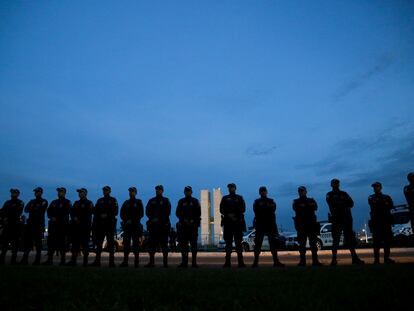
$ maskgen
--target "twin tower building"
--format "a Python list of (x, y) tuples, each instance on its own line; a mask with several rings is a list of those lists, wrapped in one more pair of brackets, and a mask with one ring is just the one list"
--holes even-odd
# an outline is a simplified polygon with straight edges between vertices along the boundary
[(200, 235), (201, 241), (201, 245), (205, 246), (210, 245), (218, 245), (219, 241), (222, 237), (221, 217), (220, 210), (220, 204), (222, 197), (222, 192), (220, 188), (213, 188), (212, 192), (206, 189), (202, 190), (200, 194), (201, 216)]

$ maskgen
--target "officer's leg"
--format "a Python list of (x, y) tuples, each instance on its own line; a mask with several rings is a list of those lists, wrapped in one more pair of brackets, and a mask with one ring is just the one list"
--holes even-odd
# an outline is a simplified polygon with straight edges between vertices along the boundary
[(60, 260), (60, 264), (61, 266), (65, 265), (66, 256), (67, 246), (67, 228), (65, 227), (59, 229), (59, 238), (58, 242), (60, 255), (61, 256)]
[(312, 254), (312, 265), (314, 266), (318, 266), (323, 265), (319, 262), (317, 253), (318, 252), (317, 245), (317, 234), (313, 231), (312, 231), (308, 233), (309, 240)]
[(332, 259), (331, 264), (332, 266), (336, 266), (337, 264), (337, 251), (339, 246), (340, 238), (342, 231), (343, 227), (342, 224), (336, 221), (335, 220), (332, 224), (332, 237), (333, 241), (332, 250)]
[(100, 266), (101, 264), (101, 256), (103, 243), (105, 234), (104, 233), (103, 229), (99, 227), (96, 227), (94, 230), (94, 236), (96, 247), (96, 256), (94, 262), (90, 265), (93, 266)]
[(161, 247), (163, 255), (163, 267), (168, 267), (168, 247), (169, 231), (170, 231), (169, 227), (167, 228), (163, 228), (160, 233), (161, 233), (160, 240)]
[(18, 247), (19, 237), (19, 230), (18, 226), (13, 226), (11, 236), (11, 252), (12, 250), (11, 264), (16, 264)]
[(278, 256), (277, 243), (276, 236), (276, 232), (275, 232), (272, 230), (268, 232), (267, 233), (270, 249), (272, 254), (273, 262), (273, 267), (284, 267), (285, 265), (279, 261)]
[(42, 243), (44, 228), (42, 227), (37, 227), (39, 228), (35, 228), (35, 235), (34, 240), (36, 252), (35, 262), (34, 260), (33, 265), (37, 265), (40, 264), (41, 254), (42, 249), (43, 247), (43, 243)]
[(254, 250), (254, 261), (252, 267), (258, 267), (259, 260), (259, 256), (261, 252), (262, 242), (263, 244), (264, 235), (263, 231), (256, 230), (256, 233), (254, 241), (255, 245)]
[(243, 253), (242, 245), (243, 233), (241, 228), (236, 228), (235, 232), (234, 233), (234, 237), (236, 249), (238, 260), (238, 266), (239, 268), (243, 268), (247, 266), (244, 264)]
[(27, 265), (28, 263), (28, 257), (31, 249), (33, 245), (33, 234), (31, 234), (32, 230), (31, 225), (27, 224), (25, 228), (24, 229), (24, 236), (23, 240), (24, 248), (24, 253), (22, 258), (20, 262), (21, 265)]
[(373, 240), (373, 244), (374, 260), (374, 264), (379, 264), (380, 262), (380, 252), (381, 240), (380, 233), (378, 229), (379, 228), (374, 227), (373, 230), (372, 234)]
[(384, 238), (384, 263), (388, 264), (392, 264), (396, 262), (394, 260), (390, 258), (390, 246), (392, 242), (392, 238), (393, 236), (391, 228), (385, 227), (387, 228), (384, 228), (385, 235)]
[(82, 248), (83, 260), (83, 265), (85, 268), (88, 264), (89, 248), (90, 235), (90, 231), (87, 229), (83, 229), (81, 230), (80, 239)]
[(194, 228), (193, 229), (191, 233), (190, 242), (190, 243), (192, 255), (192, 266), (193, 268), (197, 268), (198, 267), (197, 262), (197, 252), (198, 244), (197, 246), (198, 238), (198, 228), (196, 227)]
[(5, 263), (5, 259), (8, 248), (9, 240), (9, 230), (8, 226), (7, 226), (3, 228), (3, 232), (1, 238), (0, 236), (1, 244), (1, 251), (0, 260), (0, 264), (4, 264)]
[(129, 256), (131, 245), (131, 240), (132, 236), (131, 233), (132, 233), (130, 229), (125, 229), (123, 235), (123, 241), (124, 253), (124, 257), (123, 261), (120, 265), (120, 267), (126, 267), (128, 266)]
[(113, 228), (107, 228), (105, 234), (105, 235), (107, 239), (107, 244), (109, 255), (109, 267), (115, 267), (114, 254), (114, 249), (115, 245), (114, 238), (114, 231), (111, 229)]
[(149, 260), (148, 264), (145, 265), (145, 267), (154, 267), (155, 261), (156, 244), (157, 240), (155, 235), (156, 233), (154, 229), (150, 229), (149, 231), (148, 238), (148, 244)]
[(47, 243), (48, 247), (48, 251), (47, 255), (48, 257), (46, 261), (42, 263), (44, 264), (42, 265), (53, 265), (53, 257), (55, 252), (57, 248), (57, 233), (55, 228), (51, 226), (49, 226), (48, 236)]
[(77, 262), (77, 258), (80, 251), (81, 241), (81, 235), (80, 228), (72, 227), (71, 230), (71, 243), (72, 241), (71, 250), (72, 255), (71, 259), (68, 264), (70, 266), (76, 266)]
[(297, 236), (299, 247), (300, 261), (298, 265), (299, 266), (305, 266), (306, 264), (306, 248), (307, 236), (305, 232), (303, 231), (297, 231)]
[(233, 238), (233, 231), (229, 224), (226, 224), (223, 228), (223, 238), (225, 242), (225, 251), (226, 253), (225, 258), (225, 262), (224, 267), (231, 267), (231, 258)]
[(179, 234), (177, 231), (177, 235), (180, 245), (182, 258), (182, 262), (181, 263), (178, 267), (180, 267), (184, 268), (188, 266), (188, 262), (189, 244), (189, 239), (190, 241), (189, 233), (187, 229), (188, 228), (182, 228), (179, 230)]
[(139, 238), (140, 238), (139, 234), (136, 229), (132, 234), (132, 249), (134, 256), (134, 265), (136, 269), (139, 265)]
[(349, 220), (346, 224), (345, 222), (344, 231), (344, 241), (346, 245), (347, 245), (350, 251), (352, 259), (352, 264), (364, 264), (364, 261), (359, 258), (355, 250), (357, 242), (356, 241), (356, 237), (352, 227), (352, 220)]

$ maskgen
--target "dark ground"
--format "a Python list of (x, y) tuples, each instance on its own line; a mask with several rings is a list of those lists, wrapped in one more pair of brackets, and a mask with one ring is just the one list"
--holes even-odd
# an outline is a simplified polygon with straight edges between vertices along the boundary
[(220, 268), (179, 269), (172, 267), (166, 269), (159, 267), (152, 269), (138, 268), (116, 269), (102, 268), (38, 267), (0, 266), (0, 293), (1, 310), (234, 310), (293, 310), (373, 310), (409, 310), (413, 295), (414, 265), (410, 264), (382, 265), (377, 266), (369, 264), (364, 266), (312, 267), (291, 267), (274, 269), (270, 267), (225, 270)]

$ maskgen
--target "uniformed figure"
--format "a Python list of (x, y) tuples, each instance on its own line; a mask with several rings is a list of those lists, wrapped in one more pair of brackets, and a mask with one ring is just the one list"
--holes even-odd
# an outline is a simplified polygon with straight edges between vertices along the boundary
[(110, 195), (111, 191), (111, 187), (107, 186), (102, 187), (103, 193), (103, 197), (97, 200), (96, 204), (93, 210), (93, 235), (96, 246), (96, 256), (95, 261), (90, 265), (95, 266), (101, 266), (101, 256), (103, 243), (106, 236), (107, 246), (109, 254), (109, 267), (115, 267), (114, 258), (114, 237), (116, 229), (116, 225), (118, 212), (118, 203), (116, 199)]
[(246, 231), (246, 226), (244, 218), (244, 214), (246, 209), (245, 202), (242, 196), (236, 194), (236, 186), (233, 182), (227, 185), (229, 193), (222, 198), (220, 205), (220, 212), (222, 215), (223, 237), (226, 244), (225, 249), (226, 253), (225, 262), (223, 267), (227, 268), (231, 267), (231, 257), (233, 240), (234, 240), (238, 259), (238, 267), (243, 268), (245, 267), (242, 251), (242, 244), (243, 232)]
[(89, 246), (91, 231), (92, 214), (94, 205), (91, 201), (87, 199), (87, 189), (82, 188), (76, 190), (79, 196), (79, 200), (75, 201), (70, 211), (71, 220), (70, 227), (72, 247), (71, 251), (72, 255), (71, 261), (67, 264), (70, 266), (76, 266), (77, 262), (77, 257), (79, 254), (82, 247), (83, 261), (83, 265), (85, 268), (88, 264)]
[(300, 259), (298, 266), (306, 266), (306, 244), (308, 237), (312, 255), (312, 265), (317, 266), (323, 265), (318, 261), (317, 250), (317, 236), (319, 232), (319, 225), (317, 221), (315, 212), (317, 209), (317, 205), (316, 201), (312, 198), (307, 198), (307, 192), (306, 187), (300, 186), (298, 189), (299, 198), (295, 199), (293, 202), (293, 209), (297, 215), (293, 218), (297, 232), (297, 236), (299, 245)]
[(186, 268), (188, 264), (189, 243), (191, 247), (192, 259), (192, 267), (196, 268), (198, 267), (196, 259), (197, 253), (198, 229), (200, 225), (201, 215), (201, 207), (198, 199), (192, 197), (192, 187), (187, 185), (184, 189), (184, 193), (185, 197), (179, 200), (176, 211), (176, 215), (178, 219), (177, 228), (177, 234), (182, 256), (182, 262), (178, 267)]
[(404, 187), (404, 193), (410, 212), (410, 217), (412, 229), (412, 230), (414, 234), (414, 172), (410, 172), (407, 177), (409, 184)]
[(11, 264), (15, 264), (17, 258), (18, 242), (20, 234), (21, 226), (20, 218), (23, 211), (24, 205), (23, 201), (18, 198), (20, 193), (19, 189), (10, 189), (11, 199), (5, 202), (0, 212), (0, 221), (2, 224), (3, 231), (1, 237), (1, 246), (0, 264), (4, 264), (6, 254), (8, 249), (8, 245), (11, 244), (12, 255), (11, 260)]
[(150, 199), (147, 204), (145, 213), (148, 218), (147, 225), (147, 229), (149, 233), (148, 239), (148, 246), (150, 259), (148, 264), (144, 267), (154, 267), (155, 252), (160, 246), (163, 254), (163, 266), (168, 268), (168, 241), (171, 224), (170, 223), (171, 205), (169, 199), (163, 196), (164, 189), (162, 185), (155, 186), (156, 196)]
[(283, 267), (284, 265), (278, 260), (277, 249), (277, 238), (279, 234), (276, 222), (276, 204), (274, 200), (267, 197), (268, 192), (266, 187), (262, 186), (259, 189), (260, 198), (256, 199), (253, 205), (253, 209), (255, 216), (253, 223), (255, 230), (255, 237), (254, 258), (253, 267), (258, 267), (259, 258), (263, 241), (265, 234), (268, 238), (269, 244), (273, 259), (273, 267)]
[(136, 198), (137, 192), (136, 187), (131, 187), (128, 189), (129, 193), (129, 199), (124, 202), (122, 206), (120, 211), (121, 223), (123, 230), (123, 239), (124, 255), (124, 259), (120, 266), (123, 267), (128, 267), (129, 254), (131, 250), (131, 239), (132, 241), (132, 250), (134, 254), (135, 258), (134, 264), (137, 268), (139, 265), (139, 240), (142, 235), (142, 226), (140, 222), (144, 214), (143, 204), (141, 200)]
[(332, 179), (331, 182), (332, 191), (328, 192), (326, 196), (326, 200), (330, 210), (332, 226), (332, 234), (333, 240), (331, 265), (337, 265), (337, 250), (339, 246), (340, 239), (342, 232), (344, 235), (344, 244), (349, 248), (352, 258), (352, 264), (363, 264), (364, 262), (360, 260), (355, 251), (356, 243), (356, 237), (352, 227), (353, 223), (351, 209), (354, 205), (352, 198), (347, 194), (349, 193), (340, 190), (340, 181), (337, 179)]
[(49, 220), (48, 227), (48, 259), (43, 263), (46, 265), (53, 265), (53, 257), (55, 252), (59, 250), (60, 256), (60, 265), (64, 265), (65, 261), (67, 246), (67, 241), (69, 230), (69, 216), (71, 208), (71, 204), (70, 200), (66, 199), (66, 190), (63, 186), (56, 189), (59, 198), (51, 202), (47, 210), (47, 215)]
[(374, 264), (379, 264), (380, 250), (381, 244), (384, 249), (384, 263), (390, 264), (395, 262), (390, 257), (390, 245), (393, 237), (392, 228), (392, 218), (391, 211), (394, 207), (391, 197), (382, 193), (382, 186), (380, 182), (376, 182), (372, 184), (374, 192), (375, 193), (369, 196), (368, 201), (371, 210), (370, 212), (371, 218), (369, 222), (369, 226), (373, 236)]
[(48, 201), (42, 198), (43, 190), (41, 187), (38, 187), (33, 190), (34, 191), (35, 199), (32, 199), (26, 206), (24, 212), (29, 214), (25, 230), (24, 241), (25, 249), (21, 264), (27, 264), (29, 255), (34, 243), (36, 250), (36, 256), (33, 265), (39, 265), (41, 256), (42, 244), (42, 240), (44, 232), (45, 226), (45, 213), (48, 206)]

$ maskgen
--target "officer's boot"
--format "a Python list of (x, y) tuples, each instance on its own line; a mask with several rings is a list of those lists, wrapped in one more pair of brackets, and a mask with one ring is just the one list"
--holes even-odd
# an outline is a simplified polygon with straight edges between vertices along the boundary
[(112, 251), (109, 255), (109, 266), (110, 268), (114, 268), (115, 266), (114, 254)]
[(254, 254), (254, 261), (252, 265), (253, 268), (257, 268), (258, 266), (259, 261), (259, 257), (260, 253), (255, 251)]
[(58, 265), (63, 266), (65, 265), (66, 257), (66, 252), (62, 252), (60, 253), (61, 257), (60, 260), (60, 264)]
[(42, 265), (46, 265), (46, 266), (48, 265), (50, 265), (48, 266), (53, 265), (53, 258), (54, 252), (50, 251), (48, 253), (48, 257), (46, 261), (42, 263)]
[(197, 252), (192, 252), (192, 268), (197, 268), (199, 267), (197, 263)]
[(149, 268), (153, 268), (155, 265), (155, 253), (150, 253), (149, 256), (149, 262), (143, 267)]
[(352, 249), (350, 250), (352, 259), (352, 264), (357, 265), (362, 265), (366, 263), (358, 257), (356, 253), (355, 249)]
[(238, 268), (245, 268), (246, 266), (244, 262), (242, 251), (240, 251), (237, 253), (238, 259)]
[(124, 257), (123, 262), (118, 266), (123, 267), (128, 267), (129, 252), (124, 252)]
[(188, 253), (186, 252), (182, 252), (182, 262), (177, 266), (180, 268), (187, 268), (188, 266)]
[(164, 268), (168, 268), (168, 252), (164, 252), (163, 255), (163, 266)]
[(18, 263), (21, 265), (27, 265), (28, 263), (28, 252), (24, 252), (23, 256), (20, 262)]
[(394, 260), (390, 258), (390, 248), (388, 247), (384, 247), (384, 263), (387, 264), (394, 264), (395, 262)]
[(277, 251), (272, 251), (273, 263), (273, 267), (284, 267), (285, 265), (279, 261)]
[(77, 254), (76, 252), (72, 252), (71, 260), (67, 263), (67, 266), (76, 266), (77, 264)]
[(378, 248), (374, 248), (374, 264), (380, 264), (380, 249)]
[(84, 253), (83, 256), (83, 267), (87, 267), (88, 265), (88, 255), (89, 255), (88, 253)]
[(89, 265), (95, 267), (100, 267), (101, 265), (101, 253), (99, 252), (100, 253), (96, 253), (96, 255), (95, 260)]
[(226, 252), (225, 261), (224, 266), (223, 264), (223, 268), (230, 268), (231, 266), (231, 252)]
[(139, 267), (139, 252), (135, 252), (134, 255), (134, 267), (137, 268)]
[(317, 251), (316, 249), (312, 249), (312, 266), (322, 266), (322, 264), (318, 259)]
[(38, 251), (37, 250), (34, 262), (33, 261), (32, 265), (40, 265), (41, 253), (42, 252)]
[(298, 264), (298, 266), (306, 266), (306, 253), (302, 251), (300, 251), (300, 260)]
[(333, 266), (337, 266), (337, 250), (332, 250), (332, 259), (330, 265)]
[(17, 262), (17, 252), (12, 252), (11, 260), (10, 264), (11, 262), (11, 265), (15, 265)]

